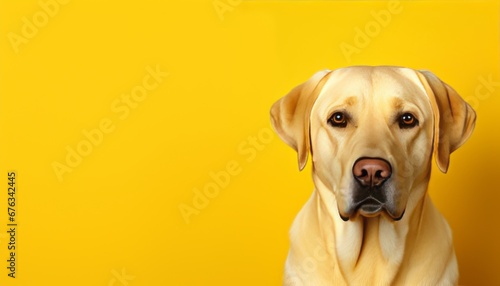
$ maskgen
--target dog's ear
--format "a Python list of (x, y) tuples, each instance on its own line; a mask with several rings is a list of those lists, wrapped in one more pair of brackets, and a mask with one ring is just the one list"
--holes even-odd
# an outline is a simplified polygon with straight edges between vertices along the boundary
[(475, 112), (470, 105), (465, 102), (456, 91), (429, 71), (419, 71), (417, 73), (429, 97), (433, 111), (434, 117), (434, 136), (433, 149), (437, 164), (440, 170), (445, 174), (448, 170), (450, 154), (461, 146), (469, 137), (474, 129), (476, 117)]
[(291, 90), (288, 94), (273, 104), (271, 111), (271, 120), (273, 128), (283, 141), (297, 151), (298, 155), (298, 159), (299, 169), (302, 170), (306, 165), (310, 148), (310, 137), (309, 133), (310, 113), (313, 105), (327, 78), (331, 71), (325, 70), (316, 73), (307, 81)]

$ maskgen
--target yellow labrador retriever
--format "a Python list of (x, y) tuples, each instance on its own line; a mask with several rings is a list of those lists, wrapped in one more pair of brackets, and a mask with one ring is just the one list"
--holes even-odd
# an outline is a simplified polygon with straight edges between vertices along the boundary
[(433, 205), (427, 191), (431, 170), (431, 159), (434, 154), (439, 170), (447, 172), (450, 154), (464, 143), (471, 134), (475, 124), (475, 112), (453, 89), (430, 72), (398, 67), (383, 66), (377, 67), (359, 66), (319, 72), (274, 104), (271, 113), (273, 127), (282, 139), (297, 151), (300, 171), (304, 168), (311, 152), (313, 167), (314, 192), (297, 216), (290, 232), (291, 246), (285, 266), (284, 285), (456, 285), (458, 280), (458, 268), (453, 246), (451, 231), (445, 219)]

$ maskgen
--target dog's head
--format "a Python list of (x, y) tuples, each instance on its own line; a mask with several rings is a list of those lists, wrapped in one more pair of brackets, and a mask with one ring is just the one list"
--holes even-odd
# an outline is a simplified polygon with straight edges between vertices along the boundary
[(331, 71), (319, 71), (309, 80), (295, 88), (273, 105), (271, 115), (273, 127), (283, 140), (297, 151), (300, 171), (305, 167), (310, 151), (312, 155), (315, 183), (334, 193), (340, 217), (345, 221), (358, 214), (369, 217), (383, 213), (395, 220), (401, 219), (404, 214), (411, 191), (415, 185), (429, 180), (432, 153), (440, 170), (447, 172), (450, 154), (464, 143), (472, 132), (475, 122), (475, 112), (452, 88), (429, 72), (396, 67), (350, 67)]

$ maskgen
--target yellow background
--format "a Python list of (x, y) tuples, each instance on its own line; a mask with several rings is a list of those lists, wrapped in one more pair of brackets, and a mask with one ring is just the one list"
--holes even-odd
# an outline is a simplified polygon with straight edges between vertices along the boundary
[[(452, 226), (463, 285), (500, 285), (500, 239), (498, 169), (500, 137), (498, 115), (500, 88), (499, 51), (499, 4), (495, 1), (402, 1), (388, 23), (376, 23), (373, 14), (388, 9), (388, 2), (348, 1), (239, 1), (235, 0), (165, 1), (62, 1), (44, 23), (42, 4), (52, 1), (0, 1), (0, 180), (5, 184), (0, 189), (0, 285), (279, 285), (289, 244), (288, 231), (293, 219), (312, 191), (310, 168), (299, 174), (294, 151), (270, 133), (269, 110), (273, 102), (320, 69), (357, 65), (398, 65), (431, 70), (471, 102), (479, 115), (474, 136), (452, 156), (450, 171), (444, 176), (434, 167), (430, 190), (433, 200)], [(16, 279), (7, 278), (7, 171), (17, 170), (17, 201), (18, 243)], [(53, 162), (65, 163), (68, 147), (74, 149), (86, 139), (82, 132), (97, 129), (102, 119), (111, 121), (114, 128), (60, 181), (53, 169)], [(126, 116), (112, 111), (113, 103), (142, 84), (148, 66), (169, 74)], [(212, 174), (225, 171), (229, 164), (234, 174), (224, 188), (214, 191), (199, 213), (191, 215), (187, 224), (178, 206), (193, 206), (194, 191), (215, 185)], [(349, 57), (340, 50), (342, 45), (356, 46), (357, 29), (363, 31), (372, 24), (371, 37)], [(14, 46), (9, 37), (22, 36), (24, 20), (44, 24), (23, 43)], [(482, 82), (489, 78), (498, 84), (486, 88)]]

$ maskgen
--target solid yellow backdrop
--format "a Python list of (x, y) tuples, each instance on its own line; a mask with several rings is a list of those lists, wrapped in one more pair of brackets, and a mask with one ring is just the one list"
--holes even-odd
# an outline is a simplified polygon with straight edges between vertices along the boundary
[[(497, 267), (500, 263), (500, 233), (496, 219), (500, 192), (496, 181), (500, 139), (497, 116), (500, 105), (499, 36), (499, 4), (495, 1), (453, 1), (439, 2), (415, 1), (249, 1), (227, 0), (173, 1), (124, 1), (118, 2), (57, 0), (1, 1), (0, 9), (0, 176), (4, 176), (0, 197), (0, 285), (279, 285), (288, 248), (288, 232), (291, 222), (312, 191), (309, 166), (302, 174), (297, 171), (296, 154), (270, 130), (269, 110), (272, 103), (319, 70), (354, 65), (398, 65), (431, 70), (465, 97), (478, 112), (477, 127), (471, 139), (452, 156), (449, 173), (445, 176), (434, 169), (430, 190), (432, 197), (452, 226), (463, 285), (500, 285)], [(15, 241), (15, 279), (8, 276), (10, 269), (8, 194), (8, 172), (16, 170)]]

